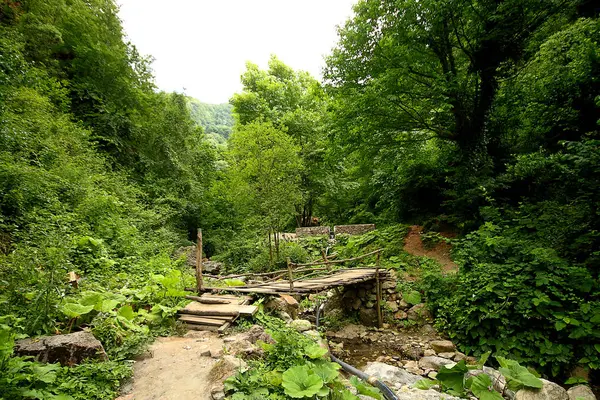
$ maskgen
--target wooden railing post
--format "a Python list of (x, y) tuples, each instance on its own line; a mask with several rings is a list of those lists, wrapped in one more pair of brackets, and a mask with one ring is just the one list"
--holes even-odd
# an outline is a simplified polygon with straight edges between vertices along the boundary
[(380, 263), (380, 251), (378, 251), (376, 255), (376, 299), (377, 305), (378, 327), (382, 329), (383, 323), (383, 319), (381, 307), (382, 290), (381, 285), (379, 273)]
[(326, 267), (328, 272), (331, 272), (331, 269), (329, 261), (327, 258), (326, 254), (324, 250), (321, 250), (322, 255), (324, 262), (325, 267)]
[(202, 230), (198, 229), (197, 237), (196, 262), (196, 272), (197, 290), (199, 294), (203, 291), (203, 283), (202, 260)]
[(288, 275), (289, 279), (290, 291), (291, 293), (293, 290), (293, 274), (292, 270), (291, 261), (289, 257), (288, 256), (287, 261)]

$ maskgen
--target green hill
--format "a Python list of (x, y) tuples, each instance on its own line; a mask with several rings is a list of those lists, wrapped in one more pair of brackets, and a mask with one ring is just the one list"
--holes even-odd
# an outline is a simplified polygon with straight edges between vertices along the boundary
[(191, 116), (197, 125), (201, 126), (209, 137), (211, 137), (219, 143), (224, 143), (230, 134), (234, 123), (232, 112), (232, 107), (229, 103), (217, 104), (213, 104), (203, 103), (196, 99), (192, 98), (188, 98), (188, 102)]

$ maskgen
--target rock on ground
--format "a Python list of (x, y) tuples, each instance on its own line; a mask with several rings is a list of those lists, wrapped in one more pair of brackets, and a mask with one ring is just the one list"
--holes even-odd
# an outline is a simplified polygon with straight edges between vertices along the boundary
[(451, 341), (447, 340), (437, 340), (430, 342), (430, 344), (431, 348), (437, 353), (453, 353), (457, 350), (455, 346)]
[(445, 358), (434, 356), (427, 356), (419, 359), (419, 367), (425, 370), (429, 369), (437, 371), (443, 366), (446, 365), (450, 368), (451, 366), (455, 364), (453, 361)]
[(409, 320), (415, 321), (419, 323), (424, 323), (432, 320), (432, 316), (430, 312), (424, 303), (420, 303), (410, 308), (407, 312), (407, 316)]
[(265, 332), (264, 328), (259, 325), (253, 325), (249, 330), (239, 335), (241, 338), (246, 340), (255, 345), (259, 341), (267, 343), (274, 343), (273, 339), (270, 335)]
[(526, 389), (521, 389), (516, 393), (515, 400), (569, 400), (569, 396), (566, 390), (560, 386), (555, 383), (542, 379), (543, 384), (542, 388), (538, 390)]
[(298, 318), (299, 304), (292, 296), (286, 295), (282, 295), (278, 297), (271, 297), (265, 304), (265, 309), (271, 311), (284, 312), (288, 314), (292, 319)]
[(389, 384), (394, 387), (399, 388), (406, 385), (411, 385), (422, 379), (422, 377), (418, 375), (410, 373), (403, 369), (379, 362), (369, 362), (364, 372), (369, 376), (373, 376)]
[(359, 319), (360, 321), (363, 325), (373, 327), (378, 325), (378, 314), (376, 309), (374, 308), (369, 308), (365, 307), (361, 307), (359, 311)]
[(576, 400), (579, 398), (585, 400), (596, 400), (596, 397), (588, 385), (578, 385), (570, 388), (567, 392), (568, 396), (569, 396), (569, 400)]
[(459, 398), (430, 389), (431, 390), (423, 390), (411, 388), (406, 386), (396, 391), (397, 396), (399, 400), (460, 400)]
[(312, 325), (310, 321), (301, 319), (297, 319), (290, 322), (289, 325), (294, 329), (299, 332), (303, 332), (312, 329)]
[(91, 332), (83, 331), (70, 334), (23, 339), (16, 342), (14, 352), (20, 356), (32, 356), (37, 360), (41, 362), (55, 363), (58, 362), (65, 366), (72, 366), (80, 363), (87, 358), (103, 360), (109, 360), (101, 343), (95, 338)]
[(349, 324), (345, 326), (340, 330), (332, 333), (328, 332), (328, 336), (338, 339), (350, 342), (356, 341), (360, 341), (362, 336), (366, 334), (367, 330), (365, 326), (353, 324)]
[(224, 355), (218, 362), (213, 365), (209, 373), (208, 377), (209, 381), (214, 382), (222, 382), (229, 377), (235, 374), (239, 371), (243, 371), (247, 369), (247, 365), (246, 362), (232, 355)]

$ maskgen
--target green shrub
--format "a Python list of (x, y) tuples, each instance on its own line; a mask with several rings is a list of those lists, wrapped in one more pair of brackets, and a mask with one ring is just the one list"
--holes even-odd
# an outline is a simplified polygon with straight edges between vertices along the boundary
[(600, 318), (600, 303), (597, 299), (598, 288), (588, 269), (583, 266), (571, 263), (558, 256), (555, 250), (542, 246), (530, 236), (524, 235), (519, 226), (513, 228), (486, 223), (483, 227), (462, 240), (457, 250), (457, 257), (462, 267), (455, 277), (448, 277), (442, 287), (444, 292), (430, 292), (437, 285), (431, 285), (427, 294), (437, 316), (437, 326), (459, 343), (464, 351), (478, 354), (489, 350), (499, 355), (507, 355), (521, 362), (538, 366), (555, 375), (563, 371), (571, 365), (579, 363), (594, 369), (600, 367), (600, 355), (594, 347), (599, 338)]

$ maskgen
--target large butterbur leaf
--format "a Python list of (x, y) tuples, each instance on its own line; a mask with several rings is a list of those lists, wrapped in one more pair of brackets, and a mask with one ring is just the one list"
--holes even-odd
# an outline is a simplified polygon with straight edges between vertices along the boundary
[(61, 307), (61, 311), (69, 318), (75, 318), (86, 314), (90, 312), (94, 309), (94, 305), (84, 305), (77, 303), (66, 303)]
[(522, 388), (526, 388), (541, 389), (543, 385), (542, 381), (528, 370), (528, 369), (520, 365), (517, 361), (511, 360), (498, 356), (496, 358), (500, 365), (499, 371), (506, 377), (508, 386), (511, 390), (516, 391)]
[(320, 392), (323, 386), (323, 380), (316, 374), (312, 373), (307, 366), (295, 366), (285, 371), (282, 375), (282, 385), (284, 388), (285, 394), (293, 398), (303, 398), (307, 397), (309, 398), (314, 396)]
[(462, 395), (464, 392), (464, 376), (469, 371), (464, 360), (462, 360), (451, 368), (447, 368), (446, 366), (442, 366), (437, 374), (436, 378), (441, 384), (443, 389), (454, 395)]
[(473, 393), (480, 400), (502, 400), (503, 398), (500, 393), (496, 392), (493, 387), (493, 383), (489, 375), (485, 374), (480, 374), (470, 379), (470, 383), (469, 385), (470, 389)]

